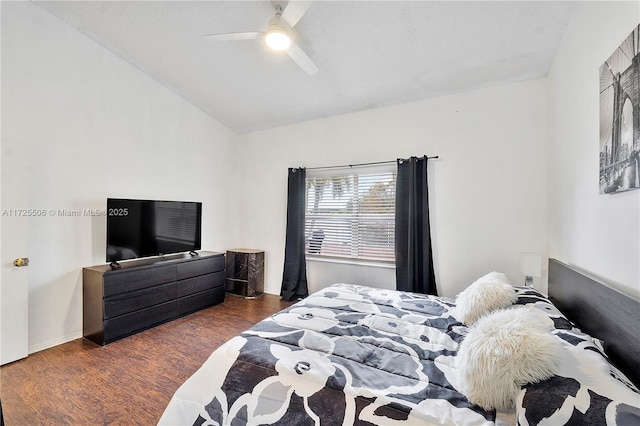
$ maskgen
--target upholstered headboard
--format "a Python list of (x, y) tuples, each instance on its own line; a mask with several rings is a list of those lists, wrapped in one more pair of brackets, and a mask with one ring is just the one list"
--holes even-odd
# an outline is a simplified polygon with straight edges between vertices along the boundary
[(636, 386), (640, 386), (640, 301), (617, 290), (610, 287), (599, 280), (573, 267), (554, 259), (549, 259), (549, 297), (556, 306), (561, 311), (583, 331), (599, 339), (604, 341), (605, 350), (612, 363), (622, 371)]

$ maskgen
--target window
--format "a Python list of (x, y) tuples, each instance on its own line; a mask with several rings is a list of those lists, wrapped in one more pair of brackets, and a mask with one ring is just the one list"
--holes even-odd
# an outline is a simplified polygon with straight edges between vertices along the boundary
[(395, 210), (396, 166), (392, 164), (384, 167), (355, 167), (347, 169), (315, 170), (307, 170), (306, 185), (306, 204), (305, 219), (306, 253), (311, 256), (332, 257), (390, 262), (395, 261)]

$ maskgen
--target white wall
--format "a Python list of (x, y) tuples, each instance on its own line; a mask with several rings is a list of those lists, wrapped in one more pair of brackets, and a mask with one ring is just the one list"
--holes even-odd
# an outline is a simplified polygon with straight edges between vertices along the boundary
[[(226, 186), (233, 170), (228, 160), (233, 157), (233, 134), (225, 127), (156, 82), (86, 37), (33, 4), (26, 2), (2, 2), (2, 143), (28, 152), (30, 161), (29, 180), (24, 187), (30, 192), (30, 206), (1, 206), (5, 208), (72, 209), (104, 209), (107, 197), (191, 200), (203, 202), (203, 248), (222, 251), (228, 247), (234, 236), (226, 217), (229, 206), (233, 204), (233, 194)], [(50, 216), (30, 219), (29, 230), (30, 251), (29, 344), (31, 352), (81, 336), (82, 328), (82, 267), (105, 262), (105, 217), (62, 217)]]
[[(546, 154), (545, 81), (537, 80), (318, 120), (247, 134), (240, 137), (243, 208), (238, 217), (239, 245), (266, 250), (266, 292), (278, 294), (281, 285), (285, 235), (287, 168), (294, 166), (325, 166), (389, 160), (414, 155), (440, 155), (440, 160), (431, 162), (429, 170), (432, 230), (436, 276), (441, 295), (454, 296), (480, 275), (493, 270), (505, 271), (515, 283), (523, 281), (518, 268), (519, 252), (531, 251), (546, 255)], [(308, 261), (311, 290), (339, 281), (394, 287), (394, 269), (339, 266)]]
[(610, 55), (640, 22), (640, 2), (584, 2), (576, 5), (548, 78), (549, 119), (549, 148), (548, 249), (549, 255), (581, 268), (630, 293), (640, 296), (640, 190), (610, 195), (599, 195), (599, 68)]

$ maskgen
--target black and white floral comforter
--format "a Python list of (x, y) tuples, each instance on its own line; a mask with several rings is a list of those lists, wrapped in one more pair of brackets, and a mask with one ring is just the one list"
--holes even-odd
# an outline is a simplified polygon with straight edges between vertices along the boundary
[[(526, 385), (520, 393), (517, 403), (517, 423), (522, 426), (533, 425), (612, 425), (629, 426), (640, 425), (640, 394), (637, 388), (614, 366), (608, 360), (601, 341), (583, 332), (572, 323), (544, 296), (532, 288), (521, 287), (516, 289), (518, 293), (518, 304), (527, 304), (545, 312), (553, 322), (554, 326), (553, 334), (562, 340), (565, 350), (557, 374), (549, 379), (538, 383)], [(602, 321), (607, 319), (594, 318), (594, 321)]]
[[(223, 425), (268, 424), (306, 425), (319, 423), (325, 425), (378, 424), (465, 424), (474, 425), (493, 424), (495, 414), (472, 405), (446, 379), (453, 367), (452, 362), (465, 327), (450, 314), (454, 300), (358, 286), (337, 284), (323, 290), (259, 323), (216, 350), (202, 368), (178, 390), (160, 423), (167, 424)], [(206, 382), (206, 395), (199, 394), (198, 382)]]
[[(323, 290), (259, 323), (220, 347), (176, 393), (161, 419), (160, 424), (226, 425), (265, 424), (296, 425), (401, 425), (441, 424), (446, 425), (493, 425), (496, 421), (496, 411), (486, 411), (470, 403), (456, 388), (455, 355), (467, 329), (455, 316), (455, 300), (344, 284), (337, 284)], [(549, 398), (544, 386), (523, 389), (518, 402), (518, 422), (522, 424), (544, 424), (547, 419), (569, 419), (561, 413), (589, 408), (589, 402), (572, 397), (569, 393), (577, 394), (575, 382), (580, 389), (580, 379), (571, 378), (572, 382), (563, 384), (567, 388)], [(570, 345), (597, 345), (590, 340), (587, 344), (571, 325), (564, 323), (559, 312), (529, 291), (520, 290), (520, 303), (531, 303), (548, 313), (567, 336), (560, 336)]]

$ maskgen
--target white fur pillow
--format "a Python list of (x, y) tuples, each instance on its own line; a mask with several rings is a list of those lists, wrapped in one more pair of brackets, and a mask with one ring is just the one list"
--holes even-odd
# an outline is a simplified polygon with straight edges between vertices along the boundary
[(522, 385), (541, 381), (553, 376), (558, 370), (563, 348), (561, 340), (550, 332), (553, 327), (552, 321), (536, 309), (522, 306), (498, 310), (479, 319), (469, 330), (468, 334), (460, 345), (456, 359), (458, 369), (460, 390), (469, 401), (486, 409), (508, 410), (514, 406), (515, 400)]
[(481, 316), (494, 310), (511, 306), (517, 301), (517, 294), (514, 287), (510, 283), (505, 274), (497, 272), (491, 272), (477, 280), (463, 291), (456, 298), (456, 317), (466, 325), (471, 325)]

